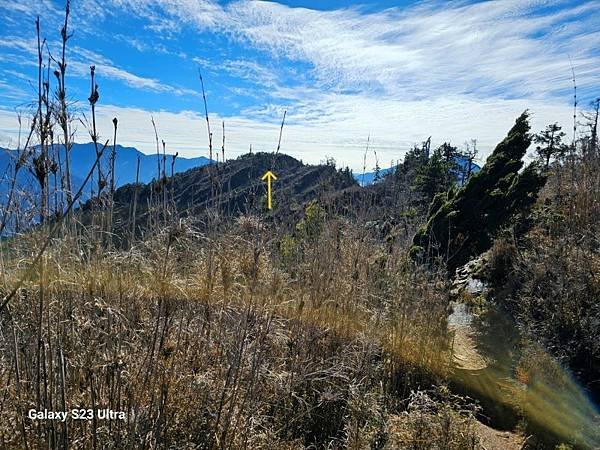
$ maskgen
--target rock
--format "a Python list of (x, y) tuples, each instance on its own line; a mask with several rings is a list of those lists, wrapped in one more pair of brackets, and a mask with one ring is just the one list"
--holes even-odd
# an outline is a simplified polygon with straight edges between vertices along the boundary
[(456, 269), (456, 274), (451, 284), (450, 293), (451, 299), (459, 299), (461, 296), (476, 297), (483, 295), (487, 292), (487, 288), (482, 276), (483, 269), (487, 261), (487, 256), (485, 253), (474, 259), (468, 262), (464, 265)]
[(466, 291), (470, 294), (474, 296), (478, 296), (483, 294), (485, 289), (485, 287), (484, 283), (480, 280), (475, 278), (470, 278), (472, 279), (469, 279), (466, 287)]

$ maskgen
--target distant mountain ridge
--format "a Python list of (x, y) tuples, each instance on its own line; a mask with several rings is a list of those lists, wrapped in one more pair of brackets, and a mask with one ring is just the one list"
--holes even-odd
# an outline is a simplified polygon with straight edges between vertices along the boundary
[[(140, 161), (139, 182), (146, 183), (157, 177), (157, 154), (146, 154), (133, 147), (125, 147), (117, 144), (116, 149), (115, 173), (115, 181), (117, 187), (136, 181), (137, 164), (138, 156)], [(70, 156), (71, 175), (73, 182), (73, 191), (78, 188), (94, 163), (96, 158), (95, 148), (93, 142), (81, 144), (74, 144), (71, 149)], [(195, 167), (203, 166), (210, 163), (210, 159), (202, 156), (193, 158), (177, 156), (173, 168), (174, 173), (182, 172)], [(14, 162), (15, 150), (0, 148), (0, 177), (4, 174)], [(101, 163), (104, 168), (108, 167), (112, 146), (105, 148)], [(171, 175), (172, 154), (166, 154), (167, 175)], [(60, 146), (60, 159), (64, 165), (64, 147)], [(20, 182), (28, 182), (27, 178), (21, 178)], [(23, 170), (22, 177), (26, 177), (25, 173), (30, 171)], [(160, 159), (162, 165), (163, 156), (161, 152)], [(28, 172), (29, 177), (33, 176)]]
[[(371, 172), (359, 173), (354, 175), (355, 180), (359, 183), (360, 186), (367, 186), (373, 184), (376, 180), (377, 174), (376, 170)], [(392, 166), (394, 167), (384, 168), (379, 170), (379, 177), (381, 178), (394, 170), (398, 166)]]
[[(116, 188), (136, 182), (138, 162), (139, 157), (139, 182), (145, 184), (150, 182), (157, 177), (157, 154), (146, 154), (134, 148), (116, 145), (115, 175), (115, 184)], [(17, 206), (22, 211), (31, 211), (32, 223), (37, 222), (40, 186), (33, 172), (32, 155), (29, 155), (25, 163), (18, 172), (11, 207)], [(71, 180), (71, 189), (74, 194), (79, 190), (97, 158), (93, 142), (81, 144), (74, 144), (71, 149), (70, 158)], [(16, 150), (0, 148), (0, 213), (6, 205), (12, 185), (17, 154)], [(160, 160), (161, 168), (166, 158), (166, 175), (171, 177), (171, 170), (175, 174), (210, 164), (209, 158), (203, 157), (188, 158), (177, 156), (173, 164), (173, 154), (160, 154)], [(48, 179), (50, 198), (50, 211), (55, 210), (55, 203), (60, 202), (64, 205), (65, 197), (53, 193), (62, 191), (62, 184), (59, 171), (56, 175), (50, 173)], [(84, 189), (80, 198), (80, 202), (86, 202), (92, 193), (96, 191), (96, 170), (93, 177)], [(104, 174), (108, 174), (112, 146), (108, 146), (104, 151), (101, 160), (101, 164)], [(65, 156), (64, 147), (56, 145), (53, 150), (54, 157), (64, 168)], [(6, 228), (9, 232), (20, 227), (9, 224)], [(59, 189), (54, 189), (55, 183)]]

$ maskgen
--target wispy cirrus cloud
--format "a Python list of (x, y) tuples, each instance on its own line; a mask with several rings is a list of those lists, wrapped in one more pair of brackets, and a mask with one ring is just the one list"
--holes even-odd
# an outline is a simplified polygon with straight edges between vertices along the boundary
[[(84, 77), (89, 76), (91, 64), (96, 66), (99, 74), (103, 77), (123, 82), (127, 86), (137, 89), (149, 91), (169, 93), (177, 95), (198, 95), (195, 90), (174, 86), (164, 83), (157, 79), (140, 76), (116, 66), (110, 59), (96, 52), (77, 46), (70, 46), (69, 51), (69, 69), (75, 76)], [(0, 48), (16, 50), (21, 53), (4, 55), (5, 60), (20, 66), (37, 66), (37, 39), (28, 39), (15, 36), (0, 38)], [(46, 43), (51, 54), (60, 55), (59, 43), (55, 41)], [(4, 73), (15, 73), (14, 69), (5, 68)], [(22, 72), (19, 77), (23, 78)], [(23, 54), (28, 55), (28, 59)]]
[(354, 8), (326, 12), (293, 8), (266, 2), (236, 2), (228, 9), (238, 27), (234, 30), (240, 37), (275, 54), (310, 62), (319, 81), (323, 86), (337, 88), (359, 88), (371, 91), (380, 90), (389, 95), (419, 97), (477, 92), (482, 95), (539, 96), (556, 93), (569, 88), (569, 54), (578, 71), (581, 89), (599, 87), (600, 73), (591, 69), (599, 65), (600, 30), (600, 2), (592, 1), (572, 5), (565, 2), (510, 1), (468, 3), (460, 2), (445, 3), (431, 2), (412, 8), (395, 8), (368, 15)]
[(35, 2), (22, 2), (10, 0), (0, 0), (0, 9), (6, 11), (17, 13), (24, 15), (30, 18), (34, 18), (43, 13), (47, 14), (50, 13), (59, 14), (60, 10), (58, 7), (49, 0), (39, 0)]
[[(99, 73), (103, 77), (123, 82), (127, 86), (140, 90), (169, 93), (181, 96), (186, 95), (198, 95), (197, 91), (190, 89), (176, 87), (163, 83), (156, 79), (152, 78), (142, 77), (117, 67), (111, 65), (105, 62), (93, 63)], [(80, 61), (72, 61), (70, 67), (76, 75), (82, 76), (89, 75), (90, 71), (90, 62), (84, 63)]]
[[(325, 89), (358, 89), (411, 98), (448, 94), (475, 93), (483, 95), (544, 96), (560, 93), (569, 87), (569, 57), (576, 68), (581, 90), (596, 88), (600, 83), (600, 74), (596, 69), (599, 63), (600, 31), (600, 0), (577, 2), (558, 0), (508, 0), (470, 3), (464, 1), (450, 2), (430, 1), (403, 8), (394, 8), (368, 13), (357, 7), (326, 11), (290, 7), (274, 2), (240, 0), (223, 5), (211, 0), (140, 0), (135, 2), (108, 0), (101, 5), (95, 0), (83, 0), (74, 9), (80, 17), (93, 17), (97, 21), (125, 12), (145, 19), (158, 41), (166, 29), (175, 34), (184, 26), (226, 34), (248, 45), (262, 49), (277, 57), (309, 63), (316, 81)], [(58, 10), (51, 2), (46, 0), (37, 8), (16, 5), (3, 1), (0, 6), (25, 11)], [(138, 48), (153, 52), (163, 44), (149, 45), (132, 38)]]
[[(210, 30), (227, 34), (249, 45), (263, 49), (275, 56), (309, 62), (320, 85), (330, 89), (360, 89), (413, 98), (426, 96), (477, 92), (486, 95), (551, 95), (569, 88), (569, 56), (578, 70), (581, 89), (596, 88), (600, 83), (600, 74), (595, 69), (600, 61), (598, 50), (600, 43), (600, 1), (573, 2), (557, 0), (510, 0), (469, 3), (464, 1), (450, 2), (431, 1), (405, 8), (392, 8), (369, 14), (357, 7), (326, 11), (290, 7), (274, 2), (241, 0), (222, 6), (212, 1), (169, 0), (164, 2), (140, 0), (134, 10), (154, 22), (174, 17), (179, 24), (196, 27), (199, 31)], [(123, 0), (112, 0), (117, 8)]]

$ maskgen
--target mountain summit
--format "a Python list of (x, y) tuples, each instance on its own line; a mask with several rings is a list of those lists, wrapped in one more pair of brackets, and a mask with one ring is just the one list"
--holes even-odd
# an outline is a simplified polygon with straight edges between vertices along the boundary
[(266, 183), (260, 179), (270, 169), (278, 178), (273, 183), (273, 215), (284, 221), (296, 214), (307, 202), (357, 185), (349, 169), (339, 170), (332, 165), (308, 165), (288, 155), (271, 153), (244, 154), (236, 159), (221, 163), (195, 168), (178, 174), (161, 182), (155, 180), (148, 184), (128, 184), (117, 190), (114, 197), (116, 213), (120, 220), (120, 226), (128, 227), (132, 213), (132, 203), (136, 204), (136, 222), (142, 228), (152, 214), (152, 201), (165, 201), (178, 212), (181, 217), (193, 217), (195, 221), (203, 222), (208, 219), (209, 210), (228, 217), (233, 217), (244, 214), (258, 214), (266, 211)]

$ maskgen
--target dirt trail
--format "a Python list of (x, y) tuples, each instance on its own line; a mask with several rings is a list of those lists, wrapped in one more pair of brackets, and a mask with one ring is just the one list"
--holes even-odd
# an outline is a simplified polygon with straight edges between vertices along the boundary
[(471, 325), (472, 317), (467, 310), (466, 304), (458, 303), (453, 303), (453, 312), (448, 318), (448, 327), (453, 336), (452, 346), (453, 362), (458, 369), (475, 371), (485, 369), (488, 365), (486, 360), (477, 349), (477, 345), (475, 331)]
[(456, 368), (460, 369), (473, 371), (485, 369), (487, 366), (487, 362), (483, 356), (478, 351), (475, 339), (473, 335), (473, 331), (466, 327), (461, 326), (450, 329), (454, 333), (452, 349), (453, 347), (453, 362)]
[[(469, 312), (467, 306), (462, 303), (452, 303), (453, 312), (448, 318), (448, 327), (453, 336), (452, 346), (453, 362), (456, 369), (467, 371), (481, 371), (487, 368), (489, 363), (479, 350), (477, 343), (477, 333), (472, 323), (473, 317)], [(509, 431), (499, 431), (476, 420), (475, 425), (475, 431), (480, 440), (480, 449), (485, 450), (520, 450), (523, 446), (525, 440), (523, 436), (515, 432)]]
[(518, 450), (522, 449), (525, 441), (524, 437), (518, 433), (506, 431), (498, 431), (478, 421), (475, 424), (476, 433), (479, 437), (482, 450)]

